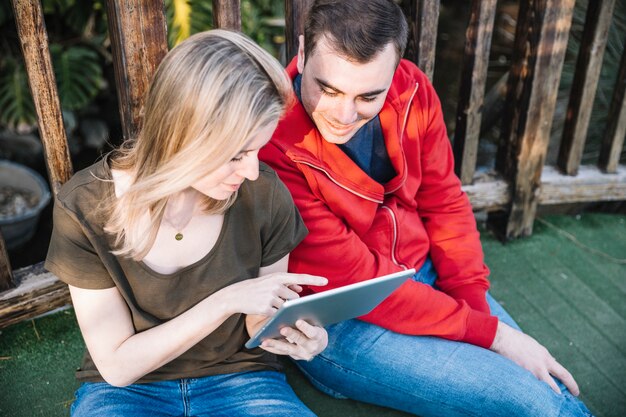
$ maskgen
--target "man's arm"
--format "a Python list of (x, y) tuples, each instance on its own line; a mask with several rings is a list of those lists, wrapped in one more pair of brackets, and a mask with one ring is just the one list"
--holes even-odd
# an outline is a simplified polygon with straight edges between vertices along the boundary
[[(290, 259), (290, 270), (313, 273), (329, 278), (329, 289), (401, 270), (388, 256), (368, 247), (355, 232), (333, 213), (310, 186), (305, 176), (309, 174), (300, 170), (282, 151), (270, 142), (262, 151), (262, 158), (272, 166), (289, 189), (304, 221), (310, 233), (292, 253)], [(459, 340), (485, 347), (490, 347), (498, 320), (486, 313), (473, 310), (464, 300), (457, 300), (427, 285), (409, 280), (378, 307), (361, 319), (404, 334), (423, 335), (432, 335), (454, 340)]]
[(433, 87), (425, 76), (420, 81), (420, 85), (411, 110), (416, 113), (409, 119), (416, 121), (420, 149), (421, 183), (416, 196), (417, 209), (428, 235), (430, 243), (430, 255), (438, 274), (437, 285), (441, 290), (456, 299), (465, 301), (474, 309), (488, 313), (489, 309), (485, 296), (489, 283), (487, 279), (489, 272), (483, 261), (483, 253), (475, 220), (469, 200), (461, 188), (461, 184), (454, 172), (454, 160), (444, 121), (440, 102)]

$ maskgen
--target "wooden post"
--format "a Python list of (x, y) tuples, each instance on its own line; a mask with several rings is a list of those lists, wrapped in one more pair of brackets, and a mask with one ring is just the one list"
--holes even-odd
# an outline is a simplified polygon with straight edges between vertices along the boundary
[(490, 215), (489, 222), (504, 239), (513, 238), (531, 234), (537, 206), (541, 175), (547, 150), (559, 83), (574, 6), (574, 0), (530, 0), (521, 2), (514, 46), (511, 72), (508, 83), (507, 107), (505, 111), (501, 140), (496, 161), (496, 167), (510, 183), (512, 188), (512, 199), (509, 212)]
[(299, 44), (298, 37), (304, 33), (304, 26), (307, 13), (312, 3), (312, 0), (285, 0), (285, 24), (286, 46), (286, 61), (287, 65), (297, 54)]
[(216, 28), (230, 29), (232, 30), (241, 31), (241, 23), (240, 0), (212, 0), (213, 8), (213, 23)]
[(432, 80), (434, 70), (435, 58), (435, 53), (440, 4), (440, 0), (402, 0), (402, 7), (408, 20), (409, 28), (409, 38), (405, 57), (413, 62)]
[(146, 95), (153, 75), (156, 69), (168, 50), (167, 41), (167, 30), (163, 4), (162, 0), (107, 0), (108, 22), (113, 54), (116, 84), (122, 124), (124, 139), (134, 138), (140, 129), (141, 113)]
[(13, 6), (17, 29), (26, 66), (30, 88), (37, 114), (39, 134), (43, 145), (48, 173), (52, 190), (55, 197), (62, 184), (70, 178), (73, 171), (68, 148), (54, 73), (50, 57), (48, 39), (40, 1), (13, 0)]
[(577, 65), (570, 95), (563, 134), (559, 150), (557, 165), (562, 172), (568, 175), (576, 175), (579, 167), (582, 156), (594, 99), (602, 66), (602, 62), (614, 8), (615, 0), (596, 0), (589, 2), (586, 17), (583, 37), (578, 56)]
[(626, 133), (626, 48), (622, 55), (617, 81), (615, 86), (609, 113), (607, 126), (601, 147), (599, 159), (599, 168), (603, 171), (609, 173), (616, 173), (617, 171), (621, 151)]
[(488, 63), (496, 8), (496, 0), (473, 0), (470, 21), (467, 29), (463, 64), (454, 138), (455, 170), (463, 184), (471, 184), (474, 176), (480, 133), (480, 127), (482, 114)]
[(12, 269), (10, 264), (10, 260), (7, 252), (5, 242), (3, 237), (0, 232), (0, 292), (16, 287), (13, 280)]

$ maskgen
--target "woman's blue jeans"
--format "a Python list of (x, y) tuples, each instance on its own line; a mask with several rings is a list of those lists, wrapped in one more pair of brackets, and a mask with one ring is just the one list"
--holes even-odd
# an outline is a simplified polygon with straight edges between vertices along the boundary
[(165, 381), (142, 384), (134, 384), (121, 388), (105, 383), (84, 383), (76, 392), (76, 399), (71, 408), (71, 415), (77, 417), (150, 417), (183, 416), (245, 417), (252, 416), (279, 417), (295, 416), (310, 417), (315, 416), (297, 397), (287, 382), (284, 374), (273, 371), (259, 371)]
[[(359, 320), (350, 320), (326, 327), (329, 337), (328, 347), (310, 362), (296, 361), (297, 365), (318, 389), (336, 398), (349, 398), (400, 410), (422, 416), (529, 416), (587, 416), (591, 415), (583, 403), (569, 393), (561, 382), (557, 381), (563, 393), (559, 395), (529, 372), (508, 359), (492, 351), (469, 344), (434, 337), (402, 335)], [(417, 281), (433, 286), (437, 274), (428, 259), (425, 265), (412, 277)], [(502, 321), (518, 329), (517, 325), (501, 306), (488, 293), (487, 298), (492, 313)]]

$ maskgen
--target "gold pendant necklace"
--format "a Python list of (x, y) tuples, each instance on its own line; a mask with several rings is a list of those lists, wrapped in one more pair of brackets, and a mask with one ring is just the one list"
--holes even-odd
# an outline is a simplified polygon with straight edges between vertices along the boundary
[[(169, 212), (164, 215), (164, 220), (175, 232), (174, 239), (177, 241), (182, 241), (184, 237), (183, 232), (192, 220), (197, 208), (194, 203), (194, 193), (184, 193), (179, 196), (183, 199), (177, 201), (173, 212)], [(172, 221), (175, 219), (180, 221)], [(182, 221), (179, 220), (182, 216)]]

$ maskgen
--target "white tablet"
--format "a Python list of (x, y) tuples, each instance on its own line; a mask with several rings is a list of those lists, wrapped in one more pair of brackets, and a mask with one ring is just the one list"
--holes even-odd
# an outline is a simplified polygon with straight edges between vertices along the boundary
[(386, 298), (408, 278), (414, 275), (416, 271), (412, 269), (395, 273), (322, 292), (287, 301), (282, 306), (245, 345), (248, 349), (256, 347), (265, 339), (281, 337), (280, 329), (284, 327), (295, 327), (295, 322), (299, 319), (303, 319), (314, 325), (325, 326), (345, 320), (365, 315), (371, 311)]

